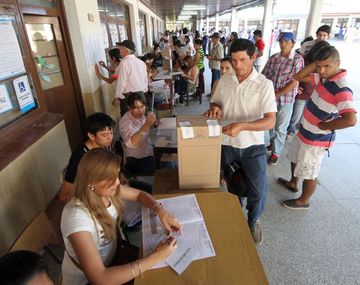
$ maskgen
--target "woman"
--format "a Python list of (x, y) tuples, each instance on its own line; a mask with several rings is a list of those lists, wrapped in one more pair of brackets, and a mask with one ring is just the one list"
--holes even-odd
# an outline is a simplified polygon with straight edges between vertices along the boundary
[(227, 47), (227, 51), (226, 55), (229, 56), (231, 56), (230, 50), (231, 46), (232, 43), (238, 39), (238, 35), (237, 32), (232, 32), (226, 46)]
[[(220, 65), (220, 74), (221, 76), (226, 75), (232, 75), (234, 71), (231, 62), (231, 57), (226, 57), (222, 59), (221, 58)], [(216, 89), (218, 82), (218, 80), (217, 79), (214, 83), (213, 89), (211, 94), (211, 98), (212, 97)]]
[(118, 48), (113, 48), (108, 51), (109, 56), (111, 65), (116, 68), (111, 68), (107, 67), (104, 61), (99, 61), (99, 65), (103, 67), (108, 70), (108, 71), (111, 75), (111, 77), (107, 77), (103, 76), (100, 72), (99, 67), (96, 63), (95, 66), (95, 73), (98, 78), (110, 84), (114, 82), (114, 81), (118, 79), (118, 69), (120, 61), (120, 53)]
[(143, 92), (134, 92), (127, 97), (128, 110), (120, 120), (119, 124), (120, 136), (125, 146), (124, 155), (126, 159), (126, 168), (132, 173), (140, 173), (153, 174), (156, 169), (156, 160), (153, 152), (153, 148), (148, 137), (150, 128), (156, 123), (156, 117), (154, 113), (150, 112), (145, 117), (146, 104), (146, 100)]
[(194, 42), (194, 46), (196, 51), (195, 53), (194, 60), (199, 70), (199, 89), (201, 93), (201, 95), (206, 92), (205, 91), (204, 80), (204, 75), (203, 75), (205, 68), (204, 63), (204, 59), (205, 55), (204, 51), (202, 47), (202, 40), (200, 39), (196, 39)]
[(64, 285), (101, 284), (122, 284), (134, 278), (170, 256), (176, 247), (176, 239), (170, 237), (161, 242), (154, 252), (149, 256), (130, 263), (118, 266), (109, 266), (116, 253), (116, 226), (121, 217), (123, 210), (122, 200), (137, 201), (143, 206), (153, 209), (158, 216), (169, 233), (173, 230), (180, 231), (180, 226), (176, 218), (171, 215), (154, 199), (147, 193), (121, 185), (118, 176), (120, 169), (120, 161), (118, 156), (109, 150), (102, 148), (89, 150), (81, 160), (78, 169), (78, 174), (75, 181), (76, 189), (75, 195), (65, 207), (62, 214), (61, 227), (66, 249), (62, 267)]
[[(286, 139), (290, 140), (295, 134), (298, 129), (298, 126), (302, 116), (306, 103), (310, 97), (314, 89), (311, 84), (300, 82), (299, 85), (299, 90), (297, 95), (295, 99), (295, 102), (293, 107), (292, 116), (287, 130), (287, 134)], [(305, 66), (315, 61), (315, 55), (319, 49), (325, 46), (331, 45), (325, 41), (319, 41), (305, 54), (304, 58)]]

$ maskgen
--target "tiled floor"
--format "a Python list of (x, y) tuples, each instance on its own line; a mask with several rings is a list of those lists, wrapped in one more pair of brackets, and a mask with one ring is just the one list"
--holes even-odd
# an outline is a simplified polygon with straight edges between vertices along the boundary
[[(322, 168), (317, 189), (311, 201), (310, 210), (296, 211), (288, 210), (280, 205), (281, 200), (298, 196), (282, 188), (276, 181), (279, 176), (286, 177), (290, 175), (289, 162), (285, 156), (281, 157), (279, 164), (268, 168), (268, 173), (270, 189), (265, 212), (262, 218), (264, 241), (262, 245), (257, 247), (270, 283), (275, 285), (284, 284), (360, 284), (360, 210), (360, 166), (358, 162), (360, 155), (360, 122), (356, 127), (338, 132), (337, 137), (337, 144), (331, 149), (330, 157), (324, 157)], [(349, 70), (349, 82), (353, 88), (357, 109), (360, 110), (360, 89), (358, 77), (360, 70), (359, 65), (352, 64), (353, 58), (349, 56), (346, 48), (351, 48), (352, 54), (360, 48), (359, 44), (349, 47), (345, 47), (344, 43), (335, 42), (343, 56), (343, 66)], [(201, 114), (209, 107), (208, 100), (204, 95), (203, 103), (193, 102), (187, 107), (175, 107), (175, 114)], [(130, 238), (138, 244), (140, 236), (139, 232), (130, 233)], [(206, 94), (209, 94), (209, 83), (210, 73), (207, 69), (205, 75), (207, 86)], [(57, 270), (59, 266), (52, 266)], [(284, 154), (288, 146), (286, 144)]]

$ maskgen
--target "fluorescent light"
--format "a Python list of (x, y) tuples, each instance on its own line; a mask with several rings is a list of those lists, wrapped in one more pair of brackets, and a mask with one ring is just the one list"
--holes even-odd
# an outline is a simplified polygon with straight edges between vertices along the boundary
[(206, 10), (206, 6), (202, 5), (184, 5), (183, 8), (183, 10)]
[(184, 10), (180, 12), (180, 15), (196, 15), (199, 13), (196, 11), (192, 11), (188, 10), (190, 11), (185, 10), (184, 12)]
[(187, 20), (191, 18), (191, 16), (189, 15), (182, 15), (184, 16), (180, 15), (178, 16), (178, 20)]

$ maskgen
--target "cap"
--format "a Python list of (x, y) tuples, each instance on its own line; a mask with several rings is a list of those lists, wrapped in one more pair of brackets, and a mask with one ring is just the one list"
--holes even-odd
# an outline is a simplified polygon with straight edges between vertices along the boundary
[(135, 44), (130, 40), (125, 40), (121, 42), (116, 42), (116, 45), (121, 46), (122, 46), (133, 51), (134, 53), (136, 49), (135, 46)]
[(289, 41), (295, 40), (294, 35), (292, 32), (284, 32), (280, 33), (280, 34), (278, 38), (278, 41), (282, 40)]
[(215, 32), (209, 37), (214, 38), (220, 38), (220, 34), (217, 32)]

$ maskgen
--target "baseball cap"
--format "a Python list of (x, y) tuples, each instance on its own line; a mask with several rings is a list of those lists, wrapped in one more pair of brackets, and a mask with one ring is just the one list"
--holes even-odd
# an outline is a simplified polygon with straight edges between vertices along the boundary
[(126, 48), (133, 51), (134, 53), (136, 49), (135, 46), (135, 44), (130, 40), (125, 40), (121, 42), (116, 42), (116, 45), (125, 47)]
[(295, 40), (294, 35), (292, 32), (284, 32), (280, 33), (280, 34), (278, 38), (278, 41), (282, 40), (289, 41)]
[(217, 32), (215, 32), (209, 37), (214, 38), (220, 38), (220, 34)]

